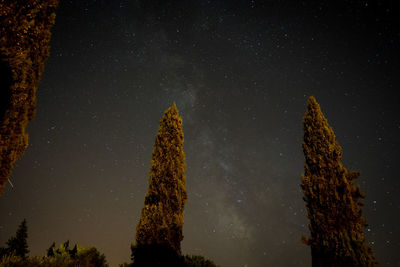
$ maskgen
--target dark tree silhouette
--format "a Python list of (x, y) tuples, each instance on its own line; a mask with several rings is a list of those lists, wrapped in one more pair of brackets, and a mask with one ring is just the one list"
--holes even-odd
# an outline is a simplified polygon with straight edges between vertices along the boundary
[(65, 249), (65, 251), (69, 253), (69, 249), (70, 251), (69, 246), (69, 240), (68, 240), (64, 242), (63, 246)]
[(56, 254), (54, 254), (55, 246), (55, 242), (53, 242), (51, 246), (50, 246), (48, 250), (47, 248), (46, 255), (48, 257), (52, 257)]
[(135, 266), (144, 266), (136, 264), (144, 263), (148, 260), (162, 262), (168, 259), (172, 261), (181, 261), (181, 246), (180, 244), (183, 239), (182, 229), (184, 221), (183, 214), (184, 206), (187, 199), (187, 195), (185, 185), (185, 155), (183, 149), (184, 134), (182, 128), (182, 120), (178, 113), (178, 110), (175, 103), (167, 109), (160, 123), (158, 132), (156, 136), (152, 157), (152, 162), (150, 171), (149, 186), (144, 205), (136, 233), (136, 243), (132, 248), (132, 255)]
[(218, 267), (214, 262), (199, 255), (194, 255), (188, 256), (190, 255), (185, 255), (184, 260), (185, 261), (184, 266), (187, 267)]
[(16, 235), (10, 238), (9, 239), (6, 244), (7, 244), (7, 250), (8, 254), (14, 254), (23, 258), (26, 259), (29, 252), (28, 248), (27, 239), (28, 236), (27, 231), (27, 224), (25, 219), (24, 219), (19, 226), (17, 230)]
[(7, 248), (3, 247), (0, 247), (0, 259), (1, 261), (2, 257), (8, 254)]
[(305, 171), (302, 177), (302, 188), (310, 222), (309, 227), (312, 236), (307, 240), (304, 236), (302, 241), (311, 246), (312, 260), (312, 266), (372, 266), (376, 264), (371, 248), (366, 244), (363, 231), (367, 221), (362, 217), (360, 198), (365, 198), (358, 185), (354, 186), (353, 180), (359, 177), (360, 173), (348, 170), (341, 164), (342, 150), (336, 140), (333, 132), (314, 97), (308, 99), (307, 108), (303, 121), (304, 131), (304, 139), (302, 144), (305, 157)]
[(69, 255), (70, 254), (72, 258), (76, 257), (78, 251), (77, 246), (77, 245), (76, 243), (72, 250), (69, 251)]
[(36, 91), (44, 68), (44, 64), (49, 54), (50, 31), (55, 19), (55, 10), (58, 4), (58, 0), (48, 0), (44, 1), (38, 0), (0, 0), (0, 7), (0, 120), (0, 195), (1, 195), (9, 178), (16, 160), (21, 157), (28, 145), (28, 136), (25, 129), (29, 121), (33, 119), (36, 107)]

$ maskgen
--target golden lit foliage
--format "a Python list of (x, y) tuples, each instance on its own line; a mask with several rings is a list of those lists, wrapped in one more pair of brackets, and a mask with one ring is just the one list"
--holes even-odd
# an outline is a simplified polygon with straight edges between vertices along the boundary
[(0, 196), (3, 191), (16, 161), (24, 152), (28, 145), (28, 136), (25, 130), (28, 122), (33, 119), (36, 107), (36, 90), (44, 69), (44, 64), (49, 54), (49, 43), (51, 35), (51, 28), (55, 21), (55, 10), (58, 4), (58, 0), (48, 0), (44, 1), (38, 0), (0, 0), (0, 70), (1, 74), (0, 85)]
[(152, 162), (150, 171), (149, 188), (145, 198), (145, 201), (136, 233), (136, 246), (145, 245), (164, 245), (170, 247), (180, 255), (181, 253), (181, 246), (180, 244), (183, 239), (182, 229), (184, 221), (183, 212), (187, 197), (185, 182), (185, 155), (183, 149), (184, 136), (182, 128), (182, 120), (178, 113), (175, 103), (167, 109), (160, 123), (158, 132), (156, 136), (152, 157)]
[(361, 204), (358, 199), (365, 198), (358, 185), (354, 186), (353, 180), (359, 177), (360, 173), (348, 170), (341, 164), (342, 154), (342, 149), (336, 141), (334, 133), (323, 114), (315, 98), (311, 96), (308, 101), (307, 108), (303, 121), (304, 131), (304, 139), (302, 144), (305, 157), (305, 172), (302, 176), (302, 188), (310, 222), (309, 227), (312, 236), (307, 240), (304, 236), (302, 241), (311, 246), (313, 266), (374, 266), (376, 263), (371, 249), (365, 242), (363, 230), (367, 224), (361, 213)]

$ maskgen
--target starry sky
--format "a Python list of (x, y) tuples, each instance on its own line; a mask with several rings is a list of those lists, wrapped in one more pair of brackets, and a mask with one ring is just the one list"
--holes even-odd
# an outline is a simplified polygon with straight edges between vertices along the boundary
[(32, 254), (43, 255), (54, 240), (58, 244), (68, 239), (83, 246), (94, 246), (104, 253), (112, 267), (128, 260), (147, 187), (154, 138), (164, 111), (175, 101), (182, 117), (185, 136), (188, 202), (185, 207), (183, 253), (204, 255), (224, 267), (311, 266), (310, 248), (300, 242), (301, 234), (308, 235), (306, 212), (300, 187), (304, 161), (301, 145), (302, 137), (302, 121), (308, 96), (315, 96), (342, 146), (344, 166), (363, 172), (358, 181), (366, 195), (363, 212), (369, 224), (365, 234), (382, 266), (400, 265), (400, 183), (397, 170), (400, 156), (399, 60), (400, 34), (394, 1), (285, 1), (123, 0), (61, 1), (51, 41), (51, 52), (38, 91), (37, 115), (29, 125), (30, 145), (22, 158), (18, 161), (11, 178), (14, 187), (8, 186), (0, 200), (0, 245), (13, 235), (22, 219), (27, 218), (29, 234), (28, 243)]

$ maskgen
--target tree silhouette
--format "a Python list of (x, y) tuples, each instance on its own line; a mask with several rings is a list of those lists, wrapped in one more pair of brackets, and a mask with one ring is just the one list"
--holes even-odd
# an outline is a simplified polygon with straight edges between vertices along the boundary
[(53, 242), (51, 246), (47, 249), (46, 254), (47, 257), (52, 257), (56, 254), (54, 254), (55, 246), (55, 242)]
[(0, 247), (0, 261), (3, 257), (4, 256), (8, 254), (7, 248), (3, 247)]
[(58, 4), (58, 0), (48, 0), (44, 1), (38, 0), (1, 0), (0, 5), (0, 104), (0, 194), (1, 195), (9, 178), (16, 160), (21, 157), (28, 145), (28, 136), (25, 129), (29, 121), (33, 119), (36, 107), (36, 90), (44, 69), (44, 64), (49, 54), (50, 30), (55, 21), (55, 10)]
[(183, 239), (182, 229), (184, 221), (183, 214), (184, 206), (187, 199), (187, 195), (185, 185), (185, 155), (183, 149), (184, 134), (182, 128), (182, 121), (175, 103), (171, 107), (167, 109), (160, 123), (158, 132), (156, 136), (152, 157), (152, 162), (150, 172), (149, 185), (136, 234), (136, 243), (132, 248), (132, 255), (135, 266), (153, 266), (151, 265), (146, 265), (146, 261), (152, 261), (155, 266), (165, 266), (167, 260), (170, 263), (174, 262), (175, 266), (181, 262), (181, 246), (180, 244)]
[(366, 221), (362, 216), (360, 198), (365, 198), (358, 185), (354, 186), (353, 180), (359, 177), (361, 173), (348, 170), (341, 164), (342, 154), (342, 149), (336, 141), (334, 133), (323, 114), (315, 98), (311, 96), (308, 101), (307, 108), (303, 121), (304, 131), (304, 139), (302, 144), (305, 157), (305, 171), (302, 177), (302, 188), (310, 222), (309, 227), (312, 236), (307, 240), (304, 236), (302, 241), (311, 246), (312, 260), (312, 266), (374, 266), (376, 263), (371, 249), (365, 242), (363, 230), (366, 225)]
[(69, 255), (70, 254), (72, 258), (76, 257), (78, 250), (77, 245), (76, 243), (72, 250), (69, 251)]
[(14, 254), (23, 258), (27, 258), (27, 254), (29, 253), (27, 241), (28, 234), (27, 233), (27, 227), (26, 220), (24, 219), (19, 226), (16, 232), (16, 235), (10, 238), (9, 239), (6, 244), (7, 244), (7, 250), (8, 254)]

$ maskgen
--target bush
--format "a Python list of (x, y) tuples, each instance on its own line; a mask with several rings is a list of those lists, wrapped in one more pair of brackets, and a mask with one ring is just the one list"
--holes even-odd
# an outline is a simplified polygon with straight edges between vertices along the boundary
[(69, 246), (68, 242), (65, 242), (57, 250), (53, 244), (49, 249), (46, 256), (42, 257), (37, 256), (26, 258), (19, 256), (15, 255), (15, 253), (9, 254), (4, 255), (0, 260), (0, 266), (15, 267), (76, 267), (80, 266), (85, 267), (108, 267), (108, 265), (104, 254), (101, 254), (96, 248), (92, 247), (86, 248), (82, 248), (77, 245), (71, 250)]

